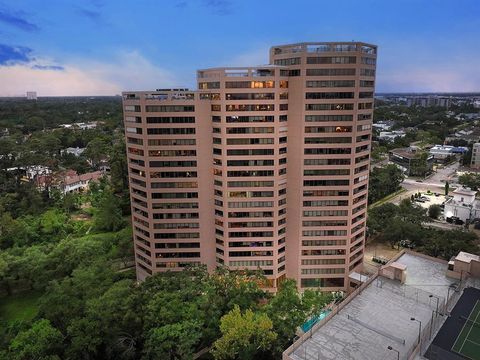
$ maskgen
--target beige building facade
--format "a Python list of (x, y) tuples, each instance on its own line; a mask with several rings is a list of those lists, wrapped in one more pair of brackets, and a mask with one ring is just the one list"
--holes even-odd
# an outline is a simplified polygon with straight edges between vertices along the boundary
[(273, 291), (284, 278), (294, 278), (301, 288), (321, 287), (327, 290), (348, 289), (349, 275), (361, 266), (363, 260), (376, 60), (376, 46), (357, 42), (342, 43), (305, 43), (271, 47), (269, 66), (204, 69), (197, 72), (198, 90), (174, 89), (140, 92), (124, 92), (123, 102), (131, 194), (137, 274), (139, 280), (158, 271), (179, 270), (190, 264), (206, 264), (209, 270), (221, 265), (233, 269), (262, 269)]

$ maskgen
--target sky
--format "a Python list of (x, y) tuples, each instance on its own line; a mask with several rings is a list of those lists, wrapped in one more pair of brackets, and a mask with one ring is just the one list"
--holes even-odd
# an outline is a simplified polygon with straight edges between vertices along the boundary
[(111, 95), (132, 90), (153, 90), (157, 88), (184, 87), (195, 88), (196, 69), (221, 66), (254, 66), (268, 63), (268, 51), (271, 46), (298, 42), (331, 41), (361, 41), (378, 45), (377, 79), (376, 92), (467, 92), (480, 91), (480, 0), (221, 0), (0, 0), (0, 96), (22, 96), (27, 91), (37, 91), (39, 96)]

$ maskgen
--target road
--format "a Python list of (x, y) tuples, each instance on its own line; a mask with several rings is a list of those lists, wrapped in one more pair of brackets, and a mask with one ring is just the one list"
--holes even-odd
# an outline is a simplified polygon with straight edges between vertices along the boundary
[(433, 174), (424, 180), (419, 180), (411, 178), (406, 178), (401, 185), (407, 191), (389, 200), (388, 201), (397, 205), (405, 198), (410, 198), (414, 194), (420, 192), (426, 193), (429, 190), (435, 193), (439, 193), (444, 194), (445, 181), (448, 181), (450, 185), (457, 183), (456, 171), (459, 169), (459, 162), (456, 162), (438, 170)]
[(408, 190), (425, 191), (430, 190), (433, 192), (441, 192), (443, 193), (446, 181), (448, 181), (451, 185), (457, 182), (456, 172), (459, 167), (459, 161), (456, 162), (436, 171), (435, 173), (424, 180), (419, 181), (419, 180), (408, 178), (403, 181), (402, 186), (403, 187)]

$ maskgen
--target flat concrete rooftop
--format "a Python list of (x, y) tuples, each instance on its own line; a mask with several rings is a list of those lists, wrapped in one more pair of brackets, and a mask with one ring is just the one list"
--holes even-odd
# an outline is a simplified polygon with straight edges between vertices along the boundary
[(436, 296), (442, 304), (447, 295), (449, 285), (456, 281), (446, 277), (447, 263), (439, 262), (409, 253), (405, 253), (395, 262), (405, 265), (407, 274), (405, 284), (379, 276), (374, 280), (342, 309), (322, 326), (313, 332), (312, 336), (290, 354), (290, 358), (296, 360), (318, 360), (322, 359), (343, 360), (372, 360), (397, 359), (396, 352), (386, 349), (389, 345), (400, 352), (400, 359), (404, 359), (417, 343), (419, 327), (419, 323), (411, 320), (412, 317), (421, 321), (424, 326), (432, 319), (432, 311), (436, 310)]

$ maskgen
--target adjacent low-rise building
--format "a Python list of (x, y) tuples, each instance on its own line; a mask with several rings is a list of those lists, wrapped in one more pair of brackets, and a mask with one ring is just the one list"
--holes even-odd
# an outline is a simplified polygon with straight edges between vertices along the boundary
[(389, 161), (395, 164), (402, 169), (407, 176), (423, 176), (427, 173), (431, 172), (433, 167), (434, 159), (433, 155), (427, 153), (427, 156), (422, 156), (422, 151), (409, 148), (396, 148), (389, 151)]
[(474, 143), (472, 149), (471, 168), (476, 169), (480, 169), (480, 143)]
[(89, 187), (92, 181), (99, 181), (102, 176), (104, 176), (104, 172), (98, 171), (91, 172), (79, 175), (75, 170), (70, 169), (52, 174), (38, 175), (34, 180), (36, 185), (39, 190), (50, 190), (54, 188), (59, 189), (63, 194), (86, 191)]
[(79, 157), (85, 150), (85, 148), (81, 148), (77, 147), (76, 148), (72, 147), (71, 147), (61, 150), (61, 153), (62, 155), (71, 154), (77, 157)]
[(443, 162), (447, 161), (456, 155), (461, 154), (462, 154), (468, 151), (468, 148), (462, 147), (457, 147), (449, 145), (434, 145), (429, 151), (430, 154), (433, 155), (435, 162)]
[(404, 131), (398, 130), (396, 131), (381, 131), (378, 137), (378, 139), (386, 141), (393, 141), (397, 138), (402, 138), (406, 136), (406, 134)]
[(447, 276), (458, 279), (462, 279), (468, 275), (473, 277), (480, 278), (480, 256), (462, 251), (456, 256), (451, 259), (448, 264)]
[(452, 220), (457, 222), (459, 221), (463, 223), (470, 222), (476, 219), (480, 218), (480, 201), (476, 199), (476, 191), (474, 191), (469, 188), (465, 188), (461, 187), (452, 192), (453, 197), (449, 199), (445, 202), (444, 214), (447, 221)]
[(91, 172), (79, 175), (76, 171), (70, 170), (59, 176), (58, 187), (64, 194), (88, 190), (89, 184), (93, 181), (98, 181), (104, 174), (100, 171)]
[[(298, 338), (283, 354), (283, 360), (326, 359), (349, 360), (419, 359), (428, 349), (430, 354), (434, 354), (430, 345), (437, 331), (442, 328), (449, 316), (445, 316), (457, 303), (461, 303), (464, 294), (479, 285), (480, 265), (478, 256), (461, 252), (450, 262), (411, 251), (404, 250), (376, 272), (365, 279), (360, 286), (340, 303), (324, 311), (322, 319), (305, 333), (301, 329), (297, 329)], [(446, 359), (446, 357), (428, 357), (432, 359)]]
[(393, 127), (394, 123), (395, 122), (391, 120), (388, 120), (384, 121), (379, 121), (373, 124), (372, 127), (375, 129), (383, 130), (384, 131), (388, 131)]

